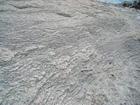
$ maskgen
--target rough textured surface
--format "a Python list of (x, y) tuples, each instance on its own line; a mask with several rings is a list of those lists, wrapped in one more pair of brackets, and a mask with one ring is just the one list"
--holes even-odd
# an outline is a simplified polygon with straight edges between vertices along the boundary
[(96, 0), (22, 0), (0, 0), (0, 105), (140, 105), (140, 16), (140, 12), (133, 9), (117, 7), (97, 2)]

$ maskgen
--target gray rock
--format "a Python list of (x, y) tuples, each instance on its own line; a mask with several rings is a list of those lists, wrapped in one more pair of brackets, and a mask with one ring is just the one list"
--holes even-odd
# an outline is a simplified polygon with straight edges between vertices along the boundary
[(0, 3), (0, 105), (139, 105), (140, 101), (140, 59), (140, 31), (139, 29), (140, 23), (136, 16), (139, 12), (131, 9), (119, 7), (112, 5), (100, 3), (96, 0), (23, 0), (1, 0)]

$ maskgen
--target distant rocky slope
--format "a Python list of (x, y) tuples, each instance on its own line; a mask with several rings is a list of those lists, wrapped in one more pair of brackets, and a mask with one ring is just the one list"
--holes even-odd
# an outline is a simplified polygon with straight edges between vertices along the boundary
[(124, 4), (121, 4), (125, 7), (136, 8), (136, 9), (140, 9), (140, 0), (139, 1), (129, 2), (127, 1), (122, 3)]

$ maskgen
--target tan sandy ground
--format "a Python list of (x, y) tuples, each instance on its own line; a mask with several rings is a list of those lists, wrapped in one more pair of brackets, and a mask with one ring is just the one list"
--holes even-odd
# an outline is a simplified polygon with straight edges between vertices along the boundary
[(125, 8), (117, 6), (101, 3), (94, 0), (0, 0), (0, 105), (140, 105), (140, 12), (134, 9)]

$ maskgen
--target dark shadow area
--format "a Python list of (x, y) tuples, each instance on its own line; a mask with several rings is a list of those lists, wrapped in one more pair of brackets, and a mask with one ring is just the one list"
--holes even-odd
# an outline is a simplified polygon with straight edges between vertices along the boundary
[(136, 2), (138, 1), (134, 1), (133, 3), (126, 1), (122, 4), (124, 7), (136, 8), (134, 9), (140, 9), (140, 1)]

